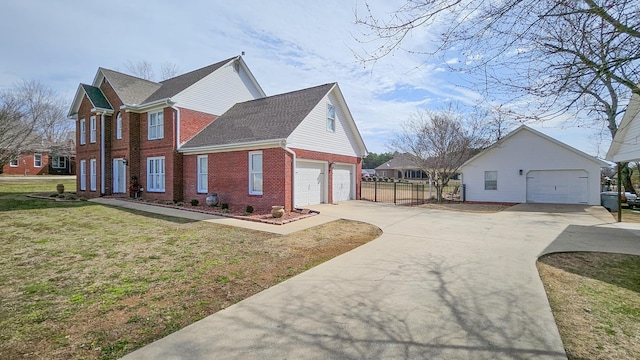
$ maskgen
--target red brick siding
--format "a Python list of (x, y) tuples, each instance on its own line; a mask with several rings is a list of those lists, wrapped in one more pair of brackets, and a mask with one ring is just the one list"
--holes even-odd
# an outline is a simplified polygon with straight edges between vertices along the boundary
[(181, 144), (185, 142), (195, 135), (212, 122), (218, 117), (218, 116), (210, 114), (192, 110), (188, 109), (180, 108), (180, 142)]
[[(249, 195), (248, 190), (249, 177), (248, 172), (249, 151), (243, 151), (216, 153), (208, 154), (208, 193), (218, 193), (221, 203), (228, 203), (233, 210), (243, 211), (246, 205), (252, 205), (256, 211), (266, 212), (270, 211), (272, 205), (284, 205), (288, 212), (292, 209), (292, 198), (293, 194), (292, 181), (292, 155), (280, 148), (259, 150), (263, 152), (263, 195)], [(197, 155), (185, 155), (183, 168), (184, 200), (189, 201), (195, 198), (204, 204), (207, 194), (197, 194)], [(360, 182), (361, 158), (295, 149), (298, 160), (316, 160), (352, 164), (356, 165), (356, 198), (359, 198)], [(332, 202), (332, 189), (331, 184), (332, 174), (330, 169), (329, 178), (329, 201)]]
[[(291, 164), (290, 155), (280, 148), (259, 150), (263, 155), (263, 195), (249, 195), (249, 177), (248, 173), (249, 161), (249, 151), (240, 151), (208, 154), (208, 193), (217, 193), (221, 203), (228, 203), (232, 211), (244, 211), (247, 205), (251, 205), (256, 211), (265, 212), (270, 211), (273, 205), (285, 205), (289, 211), (291, 207), (291, 201), (287, 201), (287, 194), (286, 179), (291, 177)], [(185, 185), (184, 198), (186, 202), (196, 198), (201, 202), (205, 201), (207, 194), (197, 194), (197, 155), (184, 155), (184, 165), (183, 180)]]
[(35, 151), (36, 154), (41, 154), (42, 163), (40, 167), (35, 167), (34, 157), (34, 153), (20, 155), (18, 158), (18, 167), (11, 167), (9, 163), (5, 164), (2, 169), (2, 173), (8, 175), (41, 175), (49, 173), (49, 157), (48, 153), (44, 152), (40, 153)]
[[(90, 143), (90, 119), (93, 115), (91, 111), (92, 107), (91, 103), (87, 97), (85, 96), (82, 101), (78, 113), (78, 118), (76, 122), (76, 160), (79, 164), (81, 160), (86, 160), (87, 168), (86, 167), (87, 174), (86, 191), (80, 191), (80, 174), (78, 171), (77, 184), (77, 191), (80, 196), (89, 197), (96, 197), (100, 195), (100, 141), (100, 121), (99, 116), (96, 116), (96, 124), (97, 128), (96, 135), (96, 143)], [(97, 159), (97, 191), (95, 192), (90, 191), (90, 159)], [(85, 119), (85, 127), (86, 131), (85, 136), (85, 144), (81, 146), (80, 138), (81, 134), (80, 129), (80, 121)]]

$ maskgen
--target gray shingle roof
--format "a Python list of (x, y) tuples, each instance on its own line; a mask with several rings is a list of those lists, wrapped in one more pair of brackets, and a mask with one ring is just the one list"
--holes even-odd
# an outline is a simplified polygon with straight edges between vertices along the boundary
[(281, 139), (288, 137), (293, 131), (330, 90), (334, 87), (336, 83), (330, 83), (310, 88), (249, 101), (236, 104), (187, 142), (182, 148), (192, 148)]
[(412, 155), (405, 153), (396, 153), (392, 159), (386, 162), (375, 168), (376, 170), (399, 169), (414, 169), (418, 167), (415, 163)]
[(161, 84), (125, 74), (115, 71), (103, 68), (100, 69), (124, 104), (132, 105), (135, 104), (143, 104), (147, 98), (161, 87)]
[(147, 103), (171, 97), (179, 93), (203, 78), (212, 73), (235, 58), (233, 57), (219, 62), (169, 79), (159, 82), (162, 86), (147, 98), (144, 102)]
[(96, 87), (89, 85), (85, 84), (81, 84), (85, 92), (92, 103), (94, 107), (104, 109), (114, 110), (110, 104), (100, 89)]

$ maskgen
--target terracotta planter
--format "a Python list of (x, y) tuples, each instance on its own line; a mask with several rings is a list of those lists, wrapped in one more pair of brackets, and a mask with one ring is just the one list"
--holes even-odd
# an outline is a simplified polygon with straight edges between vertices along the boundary
[(271, 215), (272, 213), (273, 218), (279, 218), (283, 217), (285, 213), (284, 206), (272, 206), (272, 210)]
[(58, 193), (59, 194), (63, 194), (64, 192), (64, 184), (57, 184), (56, 189)]

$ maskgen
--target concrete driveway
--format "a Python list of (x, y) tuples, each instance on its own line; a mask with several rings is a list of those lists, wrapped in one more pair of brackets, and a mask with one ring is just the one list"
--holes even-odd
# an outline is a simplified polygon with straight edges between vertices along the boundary
[(324, 217), (355, 219), (375, 224), (385, 232), (380, 238), (258, 294), (126, 356), (125, 359), (468, 359), (565, 359), (565, 353), (540, 280), (535, 265), (538, 255), (549, 251), (584, 250), (604, 250), (640, 254), (640, 227), (632, 227), (632, 231), (611, 224), (612, 218), (601, 207), (520, 205), (503, 212), (488, 214), (466, 213), (384, 205), (356, 201), (335, 205), (323, 205), (316, 207)]

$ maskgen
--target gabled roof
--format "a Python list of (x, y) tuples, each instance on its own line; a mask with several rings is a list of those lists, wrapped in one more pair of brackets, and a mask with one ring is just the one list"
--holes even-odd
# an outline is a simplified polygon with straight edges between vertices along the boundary
[(393, 158), (386, 162), (375, 168), (377, 170), (400, 169), (417, 169), (418, 167), (415, 163), (411, 154), (405, 153), (395, 153)]
[(94, 108), (106, 109), (113, 110), (113, 108), (104, 95), (100, 89), (96, 87), (84, 84), (80, 84), (91, 102)]
[(104, 68), (99, 68), (98, 72), (93, 82), (93, 86), (100, 87), (102, 79), (106, 78), (122, 102), (127, 105), (140, 104), (144, 103), (146, 99), (159, 89), (162, 85), (158, 83)]
[(633, 94), (630, 100), (624, 115), (608, 151), (605, 158), (611, 161), (626, 161), (637, 160), (628, 158), (622, 159), (616, 159), (620, 152), (620, 151), (626, 140), (627, 134), (632, 124), (632, 122), (636, 117), (640, 111), (640, 98), (637, 94)]
[(479, 158), (485, 155), (495, 148), (500, 146), (506, 142), (511, 141), (515, 135), (521, 132), (529, 132), (561, 147), (575, 154), (598, 164), (603, 167), (607, 167), (610, 165), (604, 161), (583, 152), (570, 146), (551, 137), (529, 127), (525, 125), (521, 125), (521, 126), (479, 153), (468, 160), (460, 166), (460, 168), (464, 167)]
[(231, 61), (239, 57), (233, 57), (205, 67), (168, 79), (160, 82), (161, 87), (148, 97), (145, 99), (144, 103), (148, 103), (159, 100), (169, 98), (179, 93), (215, 71)]
[(258, 99), (236, 104), (182, 146), (182, 149), (198, 148), (212, 146), (286, 139), (324, 97), (329, 92), (338, 84), (330, 83), (310, 88)]
[(113, 108), (100, 89), (96, 87), (90, 85), (84, 84), (80, 84), (77, 89), (75, 97), (68, 114), (68, 118), (76, 115), (79, 109), (81, 102), (85, 95), (90, 101), (92, 105), (93, 109), (100, 110), (108, 112), (113, 112)]

